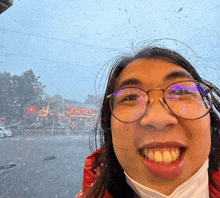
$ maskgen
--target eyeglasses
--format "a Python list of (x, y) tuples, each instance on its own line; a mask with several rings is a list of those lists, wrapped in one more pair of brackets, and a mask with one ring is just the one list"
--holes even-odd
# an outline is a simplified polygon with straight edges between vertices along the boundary
[(155, 90), (161, 90), (163, 93), (163, 99), (160, 98), (160, 102), (166, 107), (175, 115), (182, 118), (192, 120), (201, 118), (208, 114), (212, 107), (213, 103), (213, 96), (212, 92), (213, 86), (212, 84), (207, 84), (203, 83), (193, 80), (185, 80), (176, 82), (170, 85), (165, 89), (156, 88), (156, 89), (145, 91), (139, 88), (133, 87), (128, 87), (117, 91), (107, 96), (109, 100), (110, 108), (112, 113), (115, 118), (122, 122), (133, 122), (141, 118), (145, 113), (153, 101), (154, 100), (149, 100), (148, 92)]

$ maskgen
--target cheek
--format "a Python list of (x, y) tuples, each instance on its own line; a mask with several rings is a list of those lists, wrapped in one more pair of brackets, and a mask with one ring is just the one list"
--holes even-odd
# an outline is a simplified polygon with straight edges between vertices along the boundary
[(127, 123), (123, 123), (114, 118), (111, 118), (111, 123), (112, 139), (114, 147), (125, 149), (126, 149), (130, 148), (133, 144), (133, 131), (131, 127)]
[(190, 128), (189, 138), (192, 149), (194, 156), (194, 157), (207, 159), (209, 155), (211, 147), (211, 135), (210, 122), (210, 118), (206, 117), (208, 118), (205, 118), (193, 123)]
[(136, 154), (135, 152), (136, 150), (134, 146), (134, 130), (132, 126), (132, 124), (124, 123), (120, 122), (114, 118), (111, 118), (111, 122), (112, 138), (114, 151), (118, 161), (124, 170), (136, 170), (137, 168), (134, 169), (134, 166), (136, 166)]
[(112, 137), (113, 145), (118, 147), (121, 148), (125, 148), (129, 147), (132, 142), (132, 133), (128, 126), (127, 127), (125, 123), (120, 122), (117, 120), (113, 118), (111, 121)]

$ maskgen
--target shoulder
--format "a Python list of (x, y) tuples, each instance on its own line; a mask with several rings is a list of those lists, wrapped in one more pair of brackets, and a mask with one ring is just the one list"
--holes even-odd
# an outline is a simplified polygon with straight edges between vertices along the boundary
[(95, 158), (95, 156), (101, 152), (101, 147), (99, 148), (93, 152), (88, 156), (87, 156), (86, 160), (89, 159), (91, 160)]
[(97, 155), (99, 155), (101, 151), (101, 148), (99, 148), (96, 150), (88, 156), (87, 157), (85, 161), (84, 169), (84, 173), (86, 168), (86, 170), (91, 170), (92, 166)]
[(99, 148), (93, 152), (88, 156), (87, 157), (85, 161), (84, 170), (86, 168), (87, 169), (91, 169), (97, 155), (99, 155), (101, 151), (101, 148)]
[(86, 158), (84, 167), (83, 176), (83, 191), (84, 191), (91, 186), (92, 182), (93, 184), (95, 180), (97, 175), (94, 174), (92, 170), (93, 163), (95, 159), (95, 156), (100, 153), (101, 149), (100, 147), (99, 149), (98, 149), (92, 153)]
[[(87, 157), (85, 161), (84, 169), (83, 174), (83, 188), (80, 192), (76, 197), (77, 198), (83, 197), (86, 192), (91, 186), (94, 182), (97, 176), (98, 173), (98, 169), (95, 175), (92, 170), (93, 163), (95, 159), (96, 155), (97, 155), (101, 152), (101, 148), (99, 148), (96, 150), (88, 156)], [(105, 198), (112, 198), (112, 196), (106, 192)]]
[[(213, 184), (209, 183), (209, 194), (213, 197), (220, 197), (220, 191), (217, 187), (216, 189), (216, 185), (214, 188)], [(220, 169), (217, 169), (219, 170), (211, 174), (211, 176), (214, 181), (217, 185), (218, 186), (220, 186)]]
[(218, 171), (214, 172), (212, 175), (213, 179), (218, 183), (219, 186), (220, 184), (220, 169), (219, 167)]

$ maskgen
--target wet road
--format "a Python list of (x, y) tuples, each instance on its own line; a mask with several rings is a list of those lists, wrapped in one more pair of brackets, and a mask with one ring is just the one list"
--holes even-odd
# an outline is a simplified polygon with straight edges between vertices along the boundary
[(0, 139), (0, 197), (3, 198), (40, 198), (57, 198), (61, 197), (70, 198), (75, 198), (75, 195), (81, 190), (82, 186), (83, 169), (86, 156), (88, 156), (90, 152), (89, 147), (89, 135), (61, 136), (50, 136), (28, 137), (19, 137), (19, 136), (8, 138)]

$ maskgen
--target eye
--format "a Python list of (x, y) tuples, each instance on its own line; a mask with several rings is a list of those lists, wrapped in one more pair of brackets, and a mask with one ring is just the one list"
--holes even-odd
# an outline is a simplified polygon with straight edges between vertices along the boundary
[(125, 88), (127, 89), (120, 90), (114, 93), (113, 94), (111, 100), (114, 106), (117, 105), (140, 105), (145, 103), (147, 99), (147, 96), (145, 92), (137, 88)]
[(139, 96), (134, 94), (130, 94), (130, 95), (123, 96), (120, 102), (132, 101), (136, 101)]
[(197, 92), (198, 88), (194, 86), (180, 85), (176, 84), (178, 85), (172, 85), (172, 86), (168, 88), (166, 96), (169, 98), (186, 98), (186, 99), (190, 97), (191, 99), (194, 96), (196, 96), (198, 91)]
[(170, 92), (169, 93), (169, 94), (176, 95), (195, 95), (195, 93), (196, 92), (185, 89), (182, 89), (180, 90), (173, 90)]

